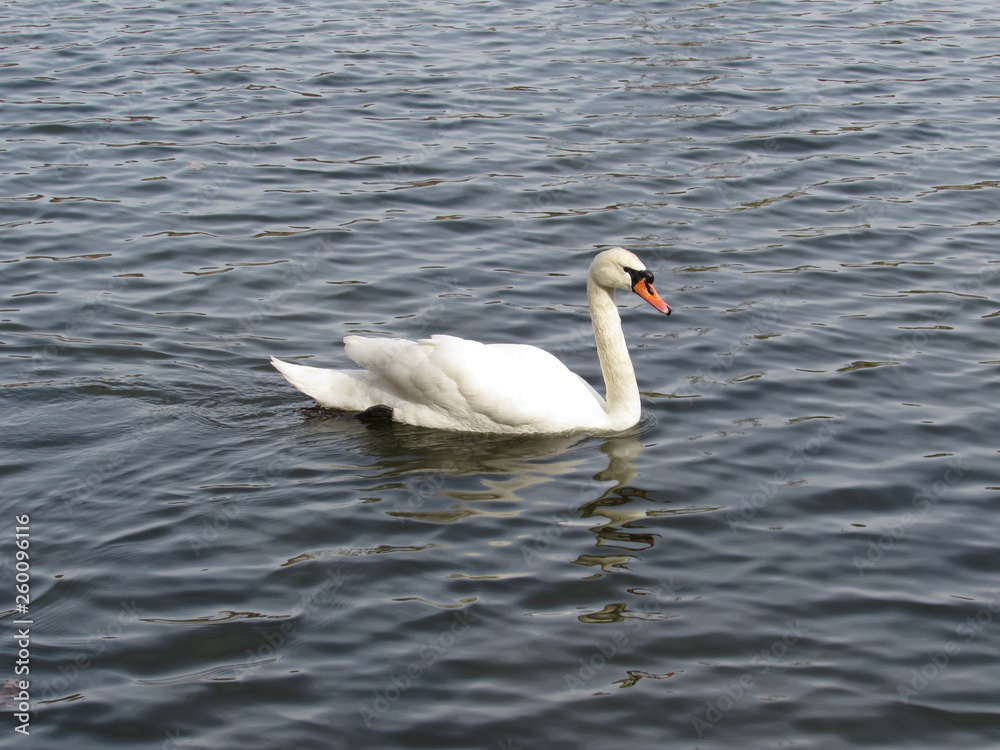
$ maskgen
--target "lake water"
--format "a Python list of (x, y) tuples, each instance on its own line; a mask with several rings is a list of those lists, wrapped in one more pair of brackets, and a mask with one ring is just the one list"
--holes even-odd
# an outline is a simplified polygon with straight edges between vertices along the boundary
[[(476, 2), (46, 2), (1, 3), (3, 482), (0, 540), (2, 744), (38, 748), (416, 748), (469, 750), (651, 748), (994, 748), (1000, 746), (1000, 554), (998, 544), (1000, 189), (1000, 14), (994, 2), (812, 0)], [(622, 312), (645, 405), (641, 428), (617, 439), (477, 437), (320, 415), (267, 364), (270, 355), (344, 368), (344, 334), (415, 337), (439, 333), (544, 346), (599, 385), (584, 291), (585, 270), (597, 249), (625, 245), (644, 258), (675, 315), (665, 319), (628, 294)], [(30, 605), (18, 613), (17, 584), (28, 583)]]

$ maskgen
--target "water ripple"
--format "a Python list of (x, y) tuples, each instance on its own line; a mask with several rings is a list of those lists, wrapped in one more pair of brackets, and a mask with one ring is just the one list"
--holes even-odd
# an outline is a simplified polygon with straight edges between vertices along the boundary
[[(542, 3), (524, 7), (468, 2), (322, 5), (30, 3), (14, 0), (0, 9), (6, 58), (0, 69), (0, 232), (4, 233), (2, 343), (5, 351), (5, 511), (32, 516), (31, 730), (42, 744), (139, 747), (322, 747), (654, 747), (988, 747), (997, 743), (993, 667), (998, 600), (990, 518), (996, 499), (997, 319), (995, 9), (985, 2)], [(624, 244), (644, 257), (677, 313), (664, 322), (619, 299), (646, 410), (637, 434), (614, 439), (470, 437), (357, 420), (312, 409), (266, 365), (269, 353), (340, 368), (344, 334), (420, 337), (440, 333), (541, 345), (598, 384), (582, 277), (594, 249)], [(13, 590), (16, 568), (9, 536), (0, 576)]]

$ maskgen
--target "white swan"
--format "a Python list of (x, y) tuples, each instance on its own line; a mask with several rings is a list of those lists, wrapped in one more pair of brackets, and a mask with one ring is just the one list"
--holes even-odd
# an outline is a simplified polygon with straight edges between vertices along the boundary
[(617, 246), (598, 254), (588, 269), (587, 293), (598, 354), (606, 388), (606, 400), (554, 356), (541, 349), (523, 344), (486, 344), (439, 334), (419, 341), (348, 336), (344, 340), (347, 355), (365, 370), (330, 370), (288, 363), (272, 357), (271, 362), (289, 382), (324, 406), (347, 411), (366, 411), (412, 425), (480, 433), (554, 433), (585, 432), (604, 434), (619, 432), (634, 426), (640, 419), (640, 396), (614, 297), (616, 289), (631, 290), (668, 316), (671, 310), (652, 287), (653, 276), (635, 254)]

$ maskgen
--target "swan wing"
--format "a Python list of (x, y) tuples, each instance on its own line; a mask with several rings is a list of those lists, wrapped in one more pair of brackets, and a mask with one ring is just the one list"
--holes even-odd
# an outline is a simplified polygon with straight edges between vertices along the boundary
[(383, 402), (393, 407), (401, 421), (471, 430), (560, 431), (592, 427), (599, 428), (606, 417), (603, 400), (595, 390), (551, 354), (534, 346), (511, 344), (487, 344), (445, 335), (438, 335), (417, 341), (347, 337), (344, 342), (348, 356), (372, 374), (381, 392), (392, 395)]

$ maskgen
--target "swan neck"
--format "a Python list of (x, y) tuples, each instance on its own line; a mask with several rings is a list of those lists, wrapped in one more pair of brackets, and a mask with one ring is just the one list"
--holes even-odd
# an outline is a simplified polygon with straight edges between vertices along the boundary
[(614, 290), (603, 286), (588, 278), (587, 291), (596, 345), (605, 386), (606, 409), (612, 429), (627, 429), (638, 422), (641, 409), (640, 396), (614, 296)]

